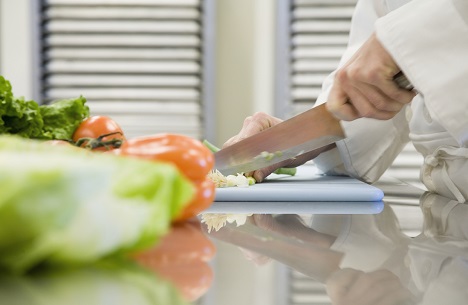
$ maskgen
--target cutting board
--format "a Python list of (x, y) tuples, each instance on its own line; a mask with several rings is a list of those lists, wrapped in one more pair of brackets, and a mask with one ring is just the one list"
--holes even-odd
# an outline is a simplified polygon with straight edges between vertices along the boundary
[(216, 188), (215, 202), (204, 213), (241, 213), (304, 214), (373, 214), (380, 213), (383, 209), (384, 205), (382, 200), (384, 195), (383, 190), (350, 177), (340, 176), (327, 176), (320, 174), (312, 162), (298, 167), (296, 176), (277, 175), (271, 174), (266, 181), (247, 187)]
[(299, 202), (306, 201), (381, 201), (384, 195), (382, 190), (353, 178), (344, 176), (327, 176), (320, 174), (313, 164), (307, 164), (297, 168), (297, 174), (294, 176), (278, 175), (272, 174), (266, 181), (247, 187), (240, 187), (218, 188), (216, 191), (215, 201), (285, 201)]

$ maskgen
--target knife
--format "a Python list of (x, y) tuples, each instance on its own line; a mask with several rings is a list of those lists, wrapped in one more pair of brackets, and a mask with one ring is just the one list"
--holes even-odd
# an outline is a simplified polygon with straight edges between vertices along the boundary
[[(297, 115), (259, 133), (238, 142), (215, 153), (215, 168), (225, 175), (249, 172), (270, 166), (285, 160), (290, 159), (319, 148), (343, 139), (346, 137), (340, 122), (326, 109), (326, 105), (322, 104)], [(394, 81), (402, 88), (409, 90), (414, 89), (402, 72), (394, 76)]]

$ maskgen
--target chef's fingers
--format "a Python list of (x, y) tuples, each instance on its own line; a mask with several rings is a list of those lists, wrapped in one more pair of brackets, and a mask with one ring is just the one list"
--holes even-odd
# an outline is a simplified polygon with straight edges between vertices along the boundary
[(275, 125), (283, 121), (281, 119), (271, 116), (263, 112), (258, 112), (244, 119), (243, 125), (241, 129), (238, 134), (232, 137), (222, 145), (223, 148), (230, 146), (242, 140), (258, 133)]
[[(371, 90), (362, 83), (359, 84), (359, 88), (349, 82), (345, 82), (339, 81), (340, 88), (338, 88), (330, 93), (329, 100), (327, 104), (328, 108), (332, 114), (343, 120), (353, 120), (361, 117), (372, 118), (383, 120), (389, 119), (396, 115), (399, 111), (391, 111), (381, 110), (375, 107), (372, 99), (380, 100), (382, 97), (375, 90)], [(361, 91), (362, 86), (366, 87), (368, 96), (364, 95)], [(344, 96), (347, 96), (347, 102), (343, 105)], [(383, 103), (388, 102), (388, 100), (384, 100)], [(403, 107), (399, 103), (398, 106)]]
[(326, 248), (330, 247), (336, 238), (335, 237), (318, 232), (305, 225), (301, 217), (295, 214), (289, 214), (279, 215), (275, 217), (267, 214), (256, 214), (252, 216), (254, 224), (266, 230), (274, 232), (286, 236), (295, 238), (314, 245)]
[(373, 272), (360, 274), (360, 276), (356, 278), (353, 284), (349, 289), (346, 295), (346, 301), (352, 304), (357, 303), (355, 304), (369, 305), (380, 304), (378, 301), (386, 298), (387, 295), (395, 292), (401, 287), (399, 279), (394, 274), (387, 270), (381, 269)]
[(253, 218), (253, 223), (259, 227), (269, 231), (275, 232), (287, 236), (295, 236), (297, 232), (305, 228), (310, 229), (304, 225), (304, 224), (299, 216), (294, 214), (289, 214), (281, 215), (274, 217), (270, 214), (255, 214), (251, 217)]
[(247, 260), (251, 261), (257, 265), (264, 265), (268, 263), (272, 260), (271, 258), (265, 255), (260, 254), (254, 251), (249, 250), (241, 247), (239, 247), (239, 249)]
[(334, 84), (331, 89), (326, 106), (328, 111), (337, 118), (341, 120), (350, 121), (354, 120), (360, 117), (359, 114), (354, 106), (348, 102), (349, 98), (346, 92), (341, 86), (340, 81), (336, 79)]
[(351, 269), (344, 269), (331, 275), (327, 282), (327, 290), (334, 305), (354, 304), (367, 305), (391, 305), (414, 304), (415, 298), (401, 283), (397, 276), (387, 270), (379, 270), (369, 273), (365, 273)]
[(393, 98), (382, 91), (379, 87), (363, 83), (358, 85), (359, 87), (356, 88), (372, 105), (377, 111), (382, 111), (387, 112), (398, 113), (405, 104), (401, 101), (393, 99)]
[(378, 88), (387, 96), (393, 100), (402, 104), (407, 104), (411, 102), (416, 95), (416, 93), (414, 90), (410, 90), (399, 87), (397, 83), (393, 79), (393, 77), (389, 77), (385, 78), (381, 77), (383, 78), (376, 79), (370, 82), (370, 84)]
[(349, 291), (352, 287), (357, 279), (365, 272), (349, 268), (345, 268), (339, 270), (335, 272), (330, 275), (326, 282), (326, 287), (327, 293), (330, 298), (335, 305), (342, 304), (342, 300), (344, 300)]

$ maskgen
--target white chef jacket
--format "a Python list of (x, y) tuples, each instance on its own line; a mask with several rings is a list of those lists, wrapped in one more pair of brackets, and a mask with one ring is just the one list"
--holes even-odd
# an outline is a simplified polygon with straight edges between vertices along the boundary
[[(344, 64), (374, 31), (379, 40), (390, 54), (419, 93), (410, 106), (404, 107), (392, 120), (382, 121), (365, 118), (343, 123), (348, 138), (337, 143), (337, 148), (321, 155), (314, 160), (319, 169), (329, 174), (345, 174), (353, 176), (369, 183), (377, 180), (391, 164), (410, 139), (418, 151), (426, 158), (421, 171), (421, 180), (429, 190), (461, 202), (468, 200), (468, 0), (359, 0), (354, 13), (351, 28), (349, 46), (342, 58), (340, 66)], [(334, 77), (333, 72), (323, 84), (323, 90), (316, 105), (326, 102)]]

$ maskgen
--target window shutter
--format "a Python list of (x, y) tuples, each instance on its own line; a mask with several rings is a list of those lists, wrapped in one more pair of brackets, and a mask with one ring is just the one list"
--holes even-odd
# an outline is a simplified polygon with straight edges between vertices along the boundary
[(76, 97), (82, 95), (87, 98), (92, 114), (108, 115), (119, 123), (129, 137), (164, 132), (171, 132), (184, 134), (197, 138), (203, 138), (203, 55), (203, 0), (43, 0), (42, 5), (42, 84), (41, 88), (42, 100), (49, 102), (56, 99)]

